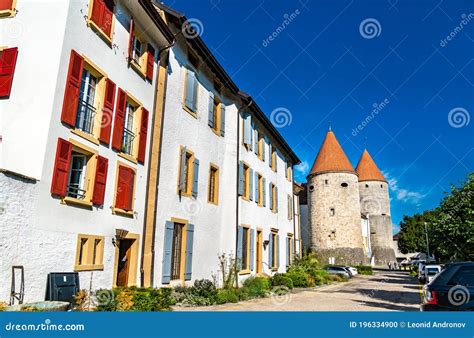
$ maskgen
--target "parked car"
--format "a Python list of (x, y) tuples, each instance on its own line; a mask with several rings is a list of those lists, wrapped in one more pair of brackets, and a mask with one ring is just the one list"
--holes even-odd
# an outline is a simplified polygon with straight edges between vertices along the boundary
[(350, 271), (353, 276), (359, 275), (358, 274), (358, 270), (356, 268), (349, 266), (345, 266), (345, 268), (346, 268)]
[(349, 271), (348, 272), (345, 268), (337, 266), (328, 266), (325, 268), (329, 274), (338, 274), (343, 276), (349, 279), (349, 278), (353, 277), (352, 276)]
[(426, 265), (424, 270), (425, 272), (425, 282), (429, 284), (442, 269), (440, 265)]
[(418, 278), (419, 282), (424, 284), (426, 281), (425, 273), (425, 269), (426, 265), (425, 264), (420, 262), (419, 264), (418, 262)]
[(423, 291), (423, 302), (420, 308), (421, 311), (474, 311), (474, 262), (463, 262), (447, 264), (444, 270), (438, 273), (432, 281), (424, 286)]

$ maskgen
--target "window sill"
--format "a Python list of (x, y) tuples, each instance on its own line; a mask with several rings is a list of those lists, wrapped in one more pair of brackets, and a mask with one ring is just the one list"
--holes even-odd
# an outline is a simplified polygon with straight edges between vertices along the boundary
[(239, 271), (239, 273), (237, 274), (242, 275), (247, 275), (251, 273), (252, 272), (248, 269), (244, 270)]
[(93, 136), (82, 131), (78, 129), (72, 129), (71, 132), (76, 135), (81, 137), (96, 145), (99, 145), (100, 143), (98, 139), (97, 139)]
[(61, 201), (62, 204), (64, 204), (71, 205), (69, 204), (85, 207), (92, 209), (92, 202), (88, 201), (86, 201), (71, 197), (64, 197)]
[(243, 196), (241, 196), (242, 199), (248, 202), (250, 201), (249, 197)]
[(74, 267), (74, 271), (89, 271), (104, 270), (104, 265), (102, 264), (98, 265), (75, 265)]
[(119, 154), (118, 152), (118, 156), (123, 158), (135, 164), (138, 164), (138, 162), (135, 158), (128, 154), (120, 152)]
[(134, 211), (129, 211), (122, 209), (114, 207), (112, 209), (112, 213), (115, 215), (126, 216), (124, 217), (129, 217), (133, 218), (134, 214)]
[(278, 268), (276, 267), (272, 267), (271, 270), (273, 272), (277, 272), (278, 270)]
[(220, 137), (222, 136), (221, 133), (220, 129), (217, 130), (213, 128), (211, 128), (211, 129), (216, 136)]
[(91, 27), (106, 44), (111, 48), (112, 46), (112, 37), (107, 35), (97, 24), (90, 19), (88, 17), (87, 22), (87, 26)]
[(15, 9), (10, 9), (12, 10), (4, 10), (0, 11), (0, 17), (5, 18), (10, 18), (14, 17), (16, 13)]
[(146, 79), (145, 68), (144, 66), (140, 66), (135, 60), (130, 60), (130, 62), (129, 62), (132, 69), (141, 77), (145, 80)]
[(218, 206), (218, 202), (210, 201), (208, 201), (208, 203), (213, 205)]
[(188, 107), (183, 103), (182, 106), (182, 108), (192, 116), (197, 119), (197, 112), (192, 110), (192, 109)]

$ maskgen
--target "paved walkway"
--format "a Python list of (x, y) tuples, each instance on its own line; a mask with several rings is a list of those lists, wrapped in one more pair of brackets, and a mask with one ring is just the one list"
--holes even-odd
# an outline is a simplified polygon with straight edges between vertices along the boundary
[(408, 272), (400, 271), (376, 271), (373, 276), (358, 276), (345, 283), (341, 283), (309, 289), (300, 289), (281, 297), (272, 297), (231, 304), (216, 305), (207, 307), (187, 308), (175, 308), (175, 311), (419, 311), (420, 297), (420, 287), (416, 279), (408, 275)]

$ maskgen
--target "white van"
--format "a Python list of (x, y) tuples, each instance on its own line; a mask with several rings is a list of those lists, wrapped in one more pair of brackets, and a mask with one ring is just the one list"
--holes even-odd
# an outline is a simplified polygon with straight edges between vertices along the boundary
[(441, 270), (441, 266), (439, 265), (426, 265), (424, 271), (425, 269), (425, 277), (426, 283), (430, 283)]

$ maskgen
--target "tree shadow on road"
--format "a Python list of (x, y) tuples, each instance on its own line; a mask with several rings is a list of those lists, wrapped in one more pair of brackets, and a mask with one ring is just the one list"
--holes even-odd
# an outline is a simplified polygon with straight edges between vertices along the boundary
[(362, 305), (363, 305), (371, 307), (381, 308), (389, 310), (400, 311), (419, 311), (419, 309), (415, 307), (411, 307), (402, 305), (392, 304), (379, 302), (371, 301), (354, 301)]

